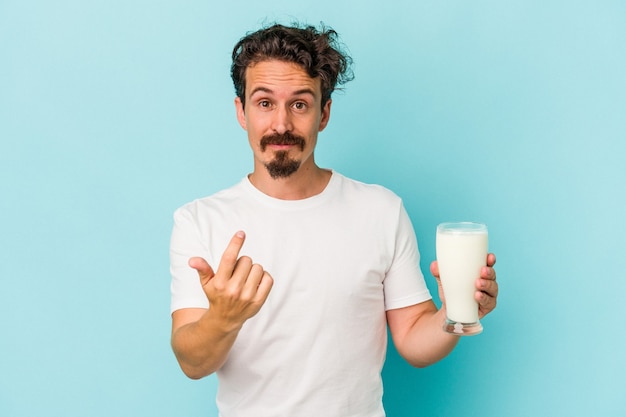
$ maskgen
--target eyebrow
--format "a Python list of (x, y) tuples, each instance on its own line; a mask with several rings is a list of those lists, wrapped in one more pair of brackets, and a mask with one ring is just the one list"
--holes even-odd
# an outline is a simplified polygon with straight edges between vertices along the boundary
[[(272, 89), (266, 87), (260, 86), (259, 86), (250, 92), (250, 97), (259, 92), (267, 93), (272, 94), (274, 93)], [(293, 92), (294, 97), (296, 95), (308, 94), (314, 97), (315, 97), (315, 92), (313, 89), (307, 88), (302, 88), (304, 89), (297, 90)]]

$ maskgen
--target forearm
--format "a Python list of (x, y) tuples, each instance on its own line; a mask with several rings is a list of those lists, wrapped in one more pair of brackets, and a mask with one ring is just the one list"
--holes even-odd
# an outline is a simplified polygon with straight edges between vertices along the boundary
[(178, 328), (172, 335), (172, 347), (181, 368), (186, 375), (193, 379), (199, 379), (215, 372), (224, 364), (239, 332), (241, 326), (222, 323), (210, 314), (210, 309), (197, 321), (188, 323)]
[(443, 328), (445, 320), (445, 310), (441, 309), (435, 313), (426, 315), (420, 318), (420, 323), (414, 326), (407, 335), (407, 339), (405, 357), (413, 366), (424, 367), (435, 363), (447, 356), (454, 348), (457, 344), (460, 338), (445, 332)]
[[(401, 331), (394, 331), (392, 326), (392, 333), (394, 344), (402, 357), (415, 367), (425, 367), (435, 363), (447, 356), (454, 349), (460, 337), (446, 333), (442, 328), (445, 321), (445, 308), (439, 310), (429, 301), (428, 306), (417, 314), (413, 314), (409, 308), (404, 312), (400, 311), (400, 316), (388, 317), (392, 320), (401, 320), (408, 325), (402, 326)], [(390, 325), (394, 324), (390, 320)]]

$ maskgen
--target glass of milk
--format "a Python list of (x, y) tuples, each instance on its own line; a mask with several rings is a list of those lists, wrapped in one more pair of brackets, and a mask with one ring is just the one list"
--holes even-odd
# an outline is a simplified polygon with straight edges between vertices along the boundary
[(475, 282), (480, 276), (481, 268), (486, 265), (488, 249), (488, 231), (486, 225), (478, 223), (461, 222), (459, 223), (443, 223), (438, 225), (436, 237), (436, 254), (447, 313), (447, 317), (444, 327), (444, 331), (458, 335), (472, 335), (479, 334), (482, 330), (478, 315), (478, 304), (474, 297), (476, 290)]

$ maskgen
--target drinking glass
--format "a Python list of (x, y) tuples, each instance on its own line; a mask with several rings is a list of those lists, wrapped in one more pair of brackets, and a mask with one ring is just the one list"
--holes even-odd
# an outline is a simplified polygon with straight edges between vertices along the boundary
[(445, 300), (446, 313), (445, 331), (457, 335), (472, 335), (479, 334), (483, 329), (478, 316), (478, 304), (474, 297), (476, 291), (475, 280), (480, 277), (481, 268), (486, 265), (488, 246), (488, 233), (487, 226), (483, 224), (470, 222), (442, 223), (437, 226), (436, 243), (436, 256), (438, 264), (441, 283)]

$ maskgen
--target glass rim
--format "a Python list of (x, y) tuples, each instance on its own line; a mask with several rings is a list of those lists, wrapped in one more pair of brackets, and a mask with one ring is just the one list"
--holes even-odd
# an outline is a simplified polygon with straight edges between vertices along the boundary
[(446, 222), (440, 223), (437, 227), (437, 231), (444, 233), (487, 233), (488, 231), (487, 225), (483, 223), (471, 222)]

